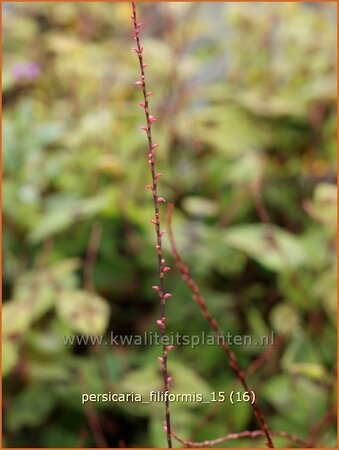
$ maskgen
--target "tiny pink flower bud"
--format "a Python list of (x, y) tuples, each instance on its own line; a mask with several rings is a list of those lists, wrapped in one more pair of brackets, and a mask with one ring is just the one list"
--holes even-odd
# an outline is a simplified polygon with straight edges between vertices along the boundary
[(163, 428), (165, 432), (165, 433), (169, 432), (167, 431), (167, 427), (165, 424)]
[(168, 377), (167, 380), (168, 384), (170, 384), (172, 382), (173, 378), (172, 377)]
[(142, 81), (139, 80), (134, 83), (134, 84), (139, 87), (143, 86), (143, 85)]
[(155, 176), (156, 179), (159, 179), (162, 175), (162, 173), (157, 173)]
[(167, 201), (162, 197), (158, 197), (157, 202), (160, 203), (164, 203)]
[(133, 21), (134, 19), (134, 15), (130, 15), (130, 17)]
[(162, 357), (158, 357), (159, 362), (163, 365), (164, 363), (164, 361)]
[(148, 64), (147, 66), (147, 63), (143, 63), (142, 66), (143, 69), (147, 68)]
[(153, 151), (154, 150), (159, 147), (159, 144), (153, 144), (152, 147)]
[(145, 104), (146, 103), (142, 102), (138, 104), (140, 105), (139, 106), (143, 108), (145, 108)]
[(140, 126), (140, 129), (144, 130), (146, 133), (148, 130), (149, 129), (145, 126)]
[(160, 232), (160, 238), (161, 236), (162, 238), (165, 233), (164, 229), (163, 231)]
[(167, 349), (165, 350), (170, 351), (174, 349), (174, 346), (172, 345), (170, 345), (165, 348)]
[(142, 25), (142, 22), (141, 22), (137, 24), (137, 25), (139, 29)]
[(172, 294), (168, 293), (166, 293), (163, 297), (164, 300), (167, 300), (171, 298), (172, 296)]
[(145, 188), (147, 190), (151, 190), (152, 189), (152, 185), (150, 184), (148, 185), (146, 185)]
[(160, 245), (156, 245), (156, 250), (159, 255), (161, 251), (161, 249)]
[(139, 51), (141, 55), (142, 51), (143, 53), (144, 48), (142, 47), (141, 46)]
[(156, 120), (156, 118), (152, 115), (150, 115), (149, 118), (150, 123), (154, 123)]
[(153, 95), (153, 91), (152, 93), (151, 91), (147, 93), (146, 96), (148, 97)]
[(157, 223), (158, 222), (154, 219), (151, 219), (149, 222), (152, 224), (156, 225)]
[(152, 285), (152, 289), (158, 292), (160, 291), (160, 290), (159, 286), (155, 286), (157, 285), (153, 286)]
[(165, 267), (162, 269), (164, 273), (165, 273), (171, 270), (171, 268), (169, 267)]
[(159, 327), (163, 327), (163, 322), (161, 320), (157, 320), (156, 323)]
[(138, 49), (133, 47), (132, 49), (131, 47), (131, 51), (137, 53), (138, 53)]
[(166, 260), (165, 262), (165, 259), (161, 259), (161, 263), (162, 265), (165, 264)]

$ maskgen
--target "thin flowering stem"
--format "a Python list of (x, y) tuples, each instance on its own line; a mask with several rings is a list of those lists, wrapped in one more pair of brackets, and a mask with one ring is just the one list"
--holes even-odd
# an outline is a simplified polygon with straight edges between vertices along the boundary
[[(223, 337), (218, 321), (212, 316), (208, 308), (205, 300), (201, 294), (198, 286), (192, 278), (188, 267), (181, 258), (177, 248), (172, 228), (173, 203), (169, 203), (168, 206), (167, 223), (170, 243), (172, 252), (176, 260), (176, 265), (182, 276), (182, 278), (185, 283), (190, 289), (193, 295), (193, 299), (198, 305), (212, 330), (219, 337), (218, 342), (222, 348), (227, 357), (229, 364), (235, 375), (238, 379), (246, 392), (252, 392), (247, 381), (245, 372), (241, 368), (234, 353), (230, 348), (227, 342)], [(251, 401), (251, 405), (255, 416), (266, 438), (266, 445), (270, 448), (274, 448), (273, 442), (271, 436), (268, 426), (263, 416), (255, 398), (253, 404)]]
[[(265, 436), (264, 430), (255, 430), (253, 431), (245, 431), (237, 433), (231, 433), (216, 439), (212, 440), (207, 440), (200, 442), (195, 442), (183, 439), (178, 436), (172, 432), (173, 438), (182, 444), (186, 447), (202, 448), (207, 447), (211, 447), (228, 441), (240, 439), (245, 438), (256, 438)], [(287, 432), (280, 431), (274, 432), (274, 431), (270, 434), (277, 436), (287, 439), (295, 444), (299, 445), (300, 447), (305, 448), (305, 442), (300, 439), (292, 434)]]
[[(140, 32), (142, 24), (138, 22), (135, 2), (131, 2), (132, 8), (132, 13), (131, 17), (134, 29), (134, 38), (136, 46), (131, 49), (137, 55), (140, 68), (140, 79), (135, 82), (136, 87), (142, 90), (143, 102), (139, 104), (144, 111), (146, 122), (141, 128), (146, 134), (148, 142), (148, 164), (150, 169), (152, 182), (145, 189), (152, 191), (154, 207), (154, 218), (151, 218), (150, 223), (155, 226), (156, 238), (156, 249), (158, 264), (158, 272), (159, 278), (158, 285), (152, 287), (158, 294), (160, 302), (160, 318), (156, 322), (160, 329), (163, 338), (162, 355), (159, 359), (162, 371), (164, 391), (169, 391), (172, 378), (168, 375), (167, 361), (169, 348), (165, 345), (166, 327), (166, 314), (165, 303), (169, 300), (172, 295), (165, 292), (164, 281), (164, 274), (171, 269), (166, 266), (166, 262), (162, 255), (162, 241), (163, 231), (161, 230), (160, 213), (159, 205), (165, 202), (164, 198), (158, 196), (158, 181), (162, 173), (157, 173), (155, 168), (156, 156), (156, 151), (159, 145), (154, 143), (152, 137), (152, 126), (156, 119), (150, 112), (149, 105), (149, 97), (153, 94), (147, 90), (145, 72), (147, 65), (144, 61), (143, 56), (143, 48), (140, 41)], [(168, 448), (172, 448), (171, 422), (170, 413), (170, 403), (167, 395), (166, 397), (165, 404), (165, 416), (166, 422), (165, 429), (167, 440)]]

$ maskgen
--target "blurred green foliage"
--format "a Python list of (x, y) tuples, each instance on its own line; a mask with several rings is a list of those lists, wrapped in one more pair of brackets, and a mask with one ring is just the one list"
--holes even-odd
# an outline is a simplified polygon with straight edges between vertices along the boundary
[[(89, 412), (81, 403), (81, 392), (147, 392), (161, 386), (157, 347), (106, 347), (65, 344), (62, 335), (103, 333), (134, 334), (154, 330), (159, 308), (151, 288), (157, 278), (153, 230), (147, 222), (152, 216), (152, 202), (144, 186), (148, 181), (145, 137), (138, 127), (142, 122), (142, 112), (137, 105), (141, 94), (132, 86), (138, 75), (137, 62), (130, 48), (133, 44), (129, 4), (81, 3), (6, 3), (4, 7), (3, 36), (3, 191), (4, 253), (3, 360), (4, 447), (96, 447), (87, 416), (95, 412), (109, 446), (164, 446), (163, 405), (97, 403)], [(139, 5), (144, 26), (143, 39), (149, 86), (154, 93), (150, 107), (158, 120), (154, 127), (155, 140), (161, 144), (157, 166), (163, 174), (160, 195), (175, 202), (174, 226), (179, 248), (225, 332), (258, 336), (273, 331), (280, 345), (250, 379), (271, 428), (295, 433), (305, 439), (335, 403), (336, 301), (335, 248), (336, 218), (336, 29), (334, 4), (287, 3), (223, 4), (164, 3)], [(174, 393), (225, 391), (238, 387), (223, 355), (218, 347), (177, 347), (171, 354), (169, 363)], [(173, 427), (181, 437), (202, 440), (257, 427), (248, 404), (172, 404)], [(168, 303), (168, 330), (188, 335), (210, 331), (174, 269), (167, 279), (174, 298)], [(265, 349), (245, 346), (234, 349), (246, 369)], [(315, 446), (336, 447), (334, 421), (316, 436)], [(236, 446), (263, 446), (263, 439), (238, 441)], [(284, 438), (275, 439), (277, 446), (291, 446)], [(166, 240), (167, 260), (171, 260)]]

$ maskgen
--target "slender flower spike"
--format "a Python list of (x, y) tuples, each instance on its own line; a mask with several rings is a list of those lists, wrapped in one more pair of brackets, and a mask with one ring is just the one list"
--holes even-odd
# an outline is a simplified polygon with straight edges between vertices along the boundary
[[(133, 22), (135, 48), (131, 50), (136, 53), (140, 70), (139, 80), (135, 82), (135, 85), (140, 88), (144, 100), (139, 104), (144, 110), (146, 124), (140, 128), (146, 132), (148, 144), (147, 158), (151, 175), (152, 183), (145, 188), (151, 190), (153, 196), (154, 210), (154, 218), (150, 220), (151, 224), (155, 225), (156, 239), (156, 250), (158, 257), (158, 276), (159, 274), (158, 285), (151, 287), (159, 294), (161, 318), (155, 322), (161, 329), (161, 334), (166, 336), (166, 315), (165, 306), (166, 300), (170, 298), (172, 294), (162, 294), (165, 292), (164, 283), (164, 269), (167, 271), (162, 255), (162, 239), (163, 233), (160, 229), (161, 221), (159, 204), (165, 201), (163, 198), (158, 196), (157, 185), (157, 181), (161, 174), (155, 172), (155, 150), (159, 144), (153, 144), (152, 125), (157, 119), (151, 114), (148, 99), (153, 93), (147, 90), (147, 82), (145, 76), (145, 69), (147, 65), (143, 60), (143, 48), (141, 44), (140, 33), (141, 24), (138, 20), (137, 15), (137, 3), (132, 1), (132, 13), (131, 17)], [(170, 380), (167, 367), (167, 353), (166, 346), (162, 345), (162, 355), (158, 358), (162, 366), (163, 378), (163, 386), (164, 390), (169, 390), (168, 384)], [(165, 405), (166, 432), (168, 448), (172, 448), (171, 420), (170, 419), (170, 402), (166, 398)]]

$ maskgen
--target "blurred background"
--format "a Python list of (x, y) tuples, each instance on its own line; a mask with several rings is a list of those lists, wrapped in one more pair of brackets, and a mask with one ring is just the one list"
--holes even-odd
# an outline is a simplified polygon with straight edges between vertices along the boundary
[[(272, 429), (293, 432), (315, 447), (336, 447), (335, 426), (336, 285), (335, 261), (336, 205), (336, 11), (335, 3), (184, 3), (138, 4), (149, 89), (154, 92), (150, 106), (157, 120), (153, 127), (155, 142), (159, 142), (158, 169), (163, 173), (159, 194), (176, 203), (173, 224), (180, 251), (225, 333), (259, 336), (275, 332), (275, 347), (239, 346), (234, 349)], [(164, 447), (163, 404), (101, 403), (81, 405), (81, 393), (132, 392), (146, 393), (161, 386), (157, 346), (65, 345), (63, 336), (110, 334), (131, 335), (156, 330), (159, 308), (157, 297), (150, 287), (156, 283), (155, 235), (148, 221), (153, 216), (151, 196), (143, 188), (149, 182), (145, 134), (138, 128), (144, 122), (140, 91), (133, 86), (139, 75), (137, 59), (130, 49), (134, 45), (129, 3), (31, 3), (3, 3), (3, 296), (3, 447)], [(228, 391), (239, 387), (220, 348), (176, 346), (169, 361), (174, 393)], [(211, 439), (232, 432), (258, 428), (249, 404), (172, 404), (173, 427), (180, 436), (197, 440)], [(167, 288), (174, 296), (168, 304), (168, 331), (189, 335), (210, 331), (175, 269), (167, 276)], [(225, 447), (264, 447), (263, 438), (221, 444)], [(174, 266), (166, 236), (164, 242), (167, 262)], [(293, 446), (287, 440), (275, 438), (276, 446)]]

